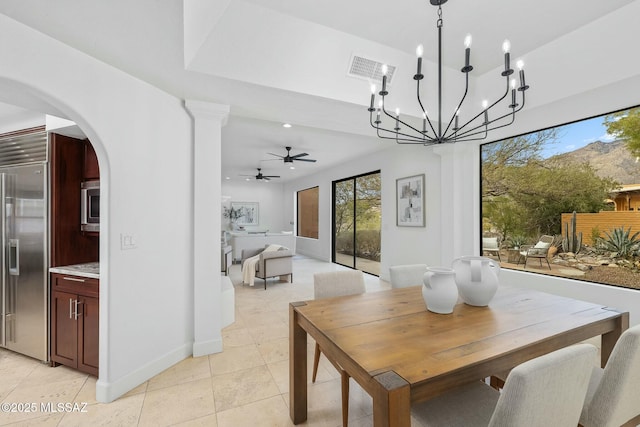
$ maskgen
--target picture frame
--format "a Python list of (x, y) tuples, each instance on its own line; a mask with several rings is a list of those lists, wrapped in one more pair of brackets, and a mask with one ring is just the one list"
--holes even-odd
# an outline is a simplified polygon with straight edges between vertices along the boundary
[(254, 226), (259, 225), (259, 202), (231, 202), (231, 206), (232, 210), (237, 210), (239, 213), (235, 223), (238, 226)]
[(425, 174), (421, 174), (402, 178), (396, 179), (396, 225), (406, 227), (425, 227)]

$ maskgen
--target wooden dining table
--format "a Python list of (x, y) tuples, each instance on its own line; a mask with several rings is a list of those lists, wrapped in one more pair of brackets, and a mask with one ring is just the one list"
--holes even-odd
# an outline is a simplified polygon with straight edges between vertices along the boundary
[(629, 314), (605, 306), (531, 290), (502, 286), (487, 307), (477, 307), (458, 302), (452, 314), (438, 314), (427, 311), (420, 286), (341, 297), (291, 303), (289, 311), (290, 335), (290, 417), (295, 425), (307, 420), (307, 334), (312, 336), (327, 357), (337, 363), (372, 397), (374, 426), (410, 427), (411, 403), (428, 399), (460, 386), (510, 369), (523, 362), (584, 340), (601, 335), (601, 365), (605, 365), (618, 338), (629, 325)]

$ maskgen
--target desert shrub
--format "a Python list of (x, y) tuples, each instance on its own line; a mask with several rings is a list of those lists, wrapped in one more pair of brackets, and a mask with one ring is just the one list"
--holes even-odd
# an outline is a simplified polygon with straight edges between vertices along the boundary
[(627, 258), (634, 256), (638, 251), (640, 247), (640, 239), (637, 237), (640, 236), (640, 231), (630, 235), (631, 227), (626, 230), (622, 227), (619, 227), (612, 230), (611, 233), (605, 231), (606, 238), (602, 239), (602, 245), (603, 249), (613, 252), (617, 252), (619, 256)]
[[(356, 236), (357, 245), (355, 253), (357, 257), (378, 261), (380, 260), (380, 230), (358, 230)], [(353, 242), (353, 231), (347, 231), (339, 234), (336, 239), (336, 251), (343, 254), (352, 255), (354, 254)]]
[(380, 230), (361, 230), (357, 232), (356, 239), (357, 245), (356, 252), (356, 256), (368, 259), (375, 261), (379, 261), (380, 257)]

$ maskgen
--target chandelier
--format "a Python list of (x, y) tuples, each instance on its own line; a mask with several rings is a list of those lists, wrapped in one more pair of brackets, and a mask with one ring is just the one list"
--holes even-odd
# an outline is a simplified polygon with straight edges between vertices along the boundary
[[(465, 63), (461, 71), (465, 76), (465, 90), (457, 106), (443, 130), (442, 103), (442, 5), (448, 0), (430, 0), (431, 5), (438, 6), (438, 17), (437, 21), (438, 37), (438, 113), (435, 127), (424, 106), (420, 96), (420, 83), (424, 78), (422, 67), (423, 46), (419, 45), (416, 50), (417, 60), (417, 71), (413, 78), (416, 82), (418, 103), (422, 111), (422, 125), (420, 129), (402, 119), (398, 108), (393, 116), (385, 107), (385, 98), (389, 93), (387, 89), (387, 65), (382, 65), (382, 87), (378, 94), (380, 98), (376, 107), (376, 85), (371, 85), (371, 96), (369, 109), (371, 126), (376, 129), (379, 138), (395, 140), (399, 144), (417, 144), (428, 145), (485, 139), (490, 131), (511, 125), (515, 120), (515, 114), (523, 108), (525, 103), (525, 91), (530, 87), (526, 84), (522, 60), (516, 63), (519, 70), (519, 85), (516, 89), (517, 81), (510, 77), (514, 72), (510, 64), (510, 44), (508, 40), (503, 42), (504, 68), (500, 75), (506, 78), (506, 89), (503, 95), (490, 105), (486, 99), (482, 103), (482, 110), (466, 122), (458, 119), (469, 88), (469, 74), (473, 69), (470, 60), (471, 35), (467, 35), (464, 42), (465, 48)], [(507, 112), (490, 115), (491, 110), (508, 97), (510, 91), (511, 97)], [(383, 127), (382, 118), (386, 116), (395, 127)], [(516, 91), (521, 93), (519, 105)]]

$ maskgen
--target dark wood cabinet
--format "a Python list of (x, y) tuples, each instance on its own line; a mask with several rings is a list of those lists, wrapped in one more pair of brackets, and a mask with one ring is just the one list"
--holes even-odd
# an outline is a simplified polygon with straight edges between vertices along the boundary
[(87, 139), (84, 142), (84, 171), (83, 176), (84, 180), (99, 180), (100, 176), (98, 163), (97, 156), (93, 147), (91, 143)]
[(99, 279), (61, 274), (51, 273), (51, 359), (54, 365), (60, 364), (74, 368), (97, 377), (99, 364)]
[[(51, 183), (51, 258), (50, 265), (53, 267), (99, 261), (99, 233), (89, 233), (81, 231), (81, 183), (86, 172), (85, 161), (86, 148), (90, 145), (87, 141), (53, 133), (50, 135)], [(94, 166), (97, 168), (97, 159)], [(95, 153), (91, 147), (94, 157)]]

